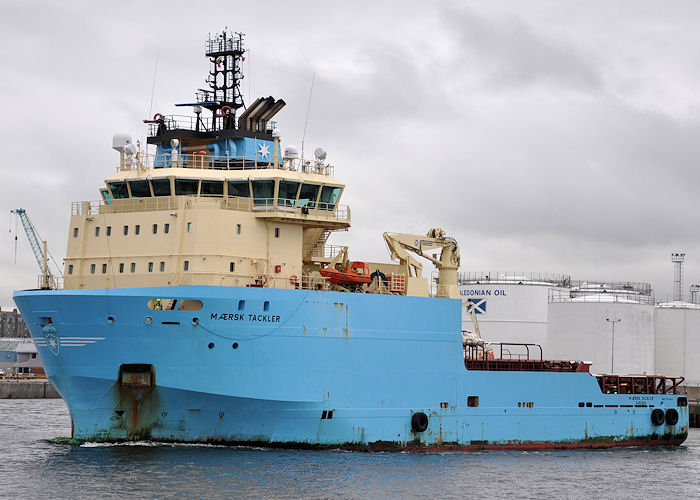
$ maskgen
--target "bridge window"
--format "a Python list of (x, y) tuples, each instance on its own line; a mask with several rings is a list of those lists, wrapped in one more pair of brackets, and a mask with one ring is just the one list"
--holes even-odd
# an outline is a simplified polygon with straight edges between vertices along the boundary
[(324, 186), (321, 191), (321, 194), (319, 208), (323, 210), (327, 210), (331, 211), (335, 209), (335, 205), (339, 197), (341, 189), (340, 187)]
[(219, 181), (201, 180), (201, 196), (222, 197), (223, 195), (223, 181)]
[(154, 196), (171, 196), (171, 190), (170, 179), (166, 178), (167, 179), (153, 179), (150, 181), (152, 186)]
[(189, 179), (175, 179), (175, 195), (198, 195), (199, 180)]
[(109, 192), (106, 188), (101, 188), (100, 191), (102, 197), (106, 205), (110, 205), (111, 203), (111, 196)]
[(241, 224), (236, 224), (236, 234), (239, 235), (241, 234)]
[(160, 272), (164, 272), (165, 268), (165, 263), (166, 262), (162, 261), (160, 263)]
[(158, 225), (157, 224), (153, 224), (152, 230), (153, 232), (153, 234), (157, 234)]
[(102, 274), (106, 274), (107, 270), (107, 265), (108, 264), (104, 263), (102, 265)]
[(305, 183), (301, 185), (297, 206), (302, 207), (315, 208), (315, 204), (318, 194), (320, 186), (319, 185), (307, 184)]
[(96, 227), (95, 228), (95, 236), (98, 237), (100, 233), (100, 227), (98, 226)]
[(134, 273), (136, 268), (136, 264), (132, 262), (130, 267), (131, 273)]
[(135, 225), (135, 235), (139, 235), (140, 233), (140, 225), (136, 224), (138, 225)]
[(112, 230), (111, 226), (107, 226), (106, 229), (106, 234), (107, 236), (111, 236), (111, 228)]
[(132, 197), (136, 198), (151, 197), (151, 193), (148, 180), (135, 180), (133, 181), (129, 181), (129, 189), (130, 187)]
[(108, 186), (112, 194), (112, 199), (121, 199), (128, 198), (129, 194), (127, 188), (126, 182), (121, 181), (117, 182), (109, 182)]
[(272, 205), (274, 196), (275, 180), (264, 180), (262, 181), (252, 181), (254, 204), (257, 205)]
[(293, 207), (299, 190), (300, 183), (295, 181), (281, 180), (279, 186), (278, 201), (278, 205)]
[(188, 271), (189, 269), (189, 261), (185, 260), (187, 261), (184, 261), (183, 271), (184, 269), (184, 271)]
[(148, 265), (148, 273), (153, 272), (153, 262), (149, 262)]
[(234, 272), (235, 270), (235, 264), (234, 262), (230, 262), (230, 272)]
[(120, 263), (119, 266), (119, 273), (123, 273), (124, 271), (124, 263)]
[(167, 224), (164, 224), (164, 233), (167, 234), (169, 233), (169, 223), (165, 223)]
[(68, 274), (71, 275), (73, 274), (73, 266), (71, 263), (68, 267)]
[(90, 270), (91, 274), (94, 274), (95, 272), (96, 266), (95, 264), (91, 264)]
[(250, 187), (248, 181), (228, 181), (228, 197), (241, 197), (250, 198)]
[(124, 225), (123, 228), (123, 233), (124, 235), (128, 235), (128, 225)]

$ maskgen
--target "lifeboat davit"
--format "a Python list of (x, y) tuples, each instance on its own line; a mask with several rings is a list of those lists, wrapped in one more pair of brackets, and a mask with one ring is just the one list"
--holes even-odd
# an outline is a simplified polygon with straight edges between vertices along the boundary
[(364, 262), (352, 262), (341, 271), (340, 271), (333, 267), (325, 268), (319, 271), (322, 276), (327, 278), (330, 283), (342, 285), (361, 284), (370, 283), (371, 279), (368, 264)]

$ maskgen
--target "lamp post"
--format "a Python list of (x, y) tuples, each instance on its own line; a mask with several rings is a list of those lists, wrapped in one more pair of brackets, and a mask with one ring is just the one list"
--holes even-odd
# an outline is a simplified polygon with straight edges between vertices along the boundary
[(621, 319), (619, 318), (606, 318), (606, 321), (612, 324), (612, 328), (611, 351), (611, 374), (614, 373), (614, 344), (615, 328), (615, 324), (621, 321)]

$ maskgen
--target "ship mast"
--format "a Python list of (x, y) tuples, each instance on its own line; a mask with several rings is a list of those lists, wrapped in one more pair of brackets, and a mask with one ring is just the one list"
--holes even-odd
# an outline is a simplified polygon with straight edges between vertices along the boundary
[(206, 40), (206, 55), (209, 59), (211, 66), (207, 82), (212, 91), (201, 91), (204, 95), (198, 96), (202, 106), (210, 110), (213, 116), (212, 123), (216, 123), (218, 118), (222, 118), (221, 129), (236, 129), (236, 116), (238, 109), (244, 106), (240, 85), (243, 75), (241, 69), (241, 64), (244, 59), (243, 34), (238, 32), (231, 34), (224, 31)]

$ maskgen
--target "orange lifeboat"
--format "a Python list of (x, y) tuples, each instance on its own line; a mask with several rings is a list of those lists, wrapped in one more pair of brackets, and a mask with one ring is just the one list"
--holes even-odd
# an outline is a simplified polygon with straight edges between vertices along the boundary
[(329, 267), (322, 269), (319, 271), (322, 276), (327, 278), (330, 283), (341, 285), (353, 285), (370, 283), (371, 279), (369, 271), (369, 267), (367, 263), (357, 261), (359, 262), (352, 262), (341, 271), (340, 271), (333, 267)]

